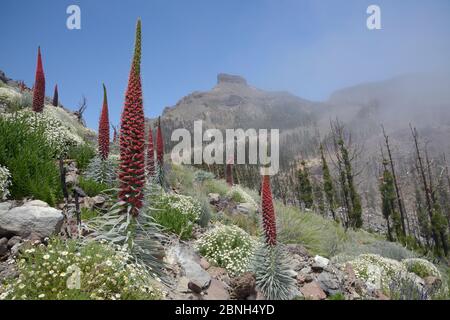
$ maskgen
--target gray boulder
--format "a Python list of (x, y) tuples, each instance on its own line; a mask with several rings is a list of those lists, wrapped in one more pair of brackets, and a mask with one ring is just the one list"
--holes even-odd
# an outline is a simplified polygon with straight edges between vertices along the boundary
[(20, 207), (16, 207), (9, 210), (0, 210), (0, 237), (20, 236), (22, 238), (27, 238), (31, 236), (43, 238), (48, 237), (59, 232), (63, 222), (64, 217), (60, 210), (49, 207), (45, 202), (39, 201), (31, 201)]
[(188, 246), (189, 245), (176, 244), (168, 250), (167, 255), (169, 262), (173, 262), (178, 263), (181, 268), (182, 276), (186, 277), (189, 281), (188, 286), (191, 290), (195, 292), (204, 290), (208, 288), (211, 282), (211, 278), (210, 274), (203, 269), (200, 264), (200, 257), (194, 252), (193, 248)]

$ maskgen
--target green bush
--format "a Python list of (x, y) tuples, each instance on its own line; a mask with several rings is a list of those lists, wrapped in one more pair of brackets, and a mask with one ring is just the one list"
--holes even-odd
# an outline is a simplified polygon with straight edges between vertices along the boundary
[(295, 207), (285, 206), (276, 201), (275, 207), (278, 219), (279, 235), (279, 240), (283, 243), (294, 243), (303, 245), (309, 252), (323, 256), (330, 257), (337, 253), (339, 248), (346, 240), (345, 230), (338, 224), (330, 220), (325, 219), (319, 215), (312, 212), (301, 212)]
[(345, 300), (345, 298), (344, 294), (343, 294), (340, 292), (337, 293), (332, 295), (328, 297), (328, 300)]
[(148, 209), (151, 210), (151, 214), (157, 223), (167, 230), (176, 234), (182, 239), (187, 239), (191, 238), (194, 224), (200, 219), (202, 208), (201, 204), (198, 201), (191, 197), (178, 194), (171, 194), (162, 192), (158, 195), (153, 197), (153, 201), (150, 202), (152, 207)]
[(95, 150), (90, 144), (86, 143), (78, 145), (74, 146), (72, 146), (69, 150), (67, 156), (68, 158), (76, 161), (77, 167), (79, 170), (83, 172), (87, 167), (89, 163), (95, 156)]
[(92, 210), (88, 208), (81, 208), (81, 220), (84, 221), (90, 220), (99, 216), (99, 211), (95, 210), (96, 209)]
[(19, 95), (15, 95), (9, 98), (7, 97), (0, 97), (0, 100), (3, 100), (3, 102), (7, 107), (7, 112), (14, 112), (22, 110), (22, 109), (31, 108), (32, 104), (32, 93), (30, 92), (25, 92)]
[(83, 244), (74, 240), (66, 240), (55, 239), (50, 241), (48, 245), (30, 246), (23, 251), (18, 260), (19, 277), (8, 281), (4, 286), (0, 287), (0, 299), (16, 300), (20, 299), (35, 300), (107, 300), (156, 299), (161, 298), (161, 292), (154, 287), (152, 278), (145, 268), (135, 263), (126, 250), (120, 247), (92, 241)]
[(83, 177), (79, 177), (79, 181), (78, 186), (85, 192), (87, 196), (92, 197), (96, 196), (102, 193), (106, 190), (110, 190), (110, 186), (106, 184), (100, 183), (97, 182), (90, 179), (87, 179)]
[(58, 168), (54, 158), (55, 150), (48, 142), (45, 129), (37, 123), (31, 131), (28, 121), (22, 118), (10, 118), (6, 119), (0, 116), (0, 165), (6, 166), (10, 170), (12, 184), (9, 189), (12, 198), (17, 199), (21, 199), (25, 197), (32, 197), (44, 201), (53, 206), (62, 198), (62, 193)]
[(224, 196), (228, 193), (229, 188), (225, 181), (221, 180), (207, 180), (203, 182), (202, 187), (202, 188), (206, 194), (212, 193), (216, 193), (220, 195), (220, 196)]
[(194, 178), (196, 182), (203, 182), (207, 180), (212, 180), (216, 177), (215, 176), (213, 173), (202, 170), (196, 170), (194, 174)]
[(257, 213), (251, 213), (247, 214), (225, 214), (220, 217), (221, 222), (226, 225), (235, 225), (242, 229), (252, 236), (259, 236), (261, 232), (260, 233), (260, 228), (259, 219)]
[(201, 255), (205, 257), (208, 261), (214, 265), (225, 268), (230, 274), (235, 275), (248, 271), (250, 259), (256, 246), (256, 241), (248, 234), (243, 230), (236, 226), (230, 226), (218, 225), (213, 229), (204, 234), (198, 241), (197, 244), (198, 249)]

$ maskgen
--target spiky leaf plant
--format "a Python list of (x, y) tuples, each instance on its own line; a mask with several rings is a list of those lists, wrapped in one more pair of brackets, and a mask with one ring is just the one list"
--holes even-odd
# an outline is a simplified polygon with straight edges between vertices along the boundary
[(296, 287), (295, 280), (289, 275), (289, 267), (284, 253), (281, 247), (277, 245), (276, 218), (273, 204), (272, 193), (270, 183), (270, 176), (266, 174), (262, 178), (261, 200), (262, 220), (262, 225), (264, 233), (263, 245), (256, 251), (252, 264), (252, 269), (255, 274), (257, 287), (261, 290), (265, 297), (270, 300), (285, 300), (293, 298), (293, 293)]
[(96, 217), (88, 221), (87, 226), (94, 240), (103, 241), (122, 246), (133, 258), (137, 262), (145, 266), (154, 278), (169, 286), (171, 283), (169, 279), (166, 275), (166, 266), (162, 259), (164, 255), (164, 246), (168, 241), (167, 237), (161, 232), (161, 227), (156, 223), (152, 217), (145, 212), (141, 212), (137, 217), (133, 212), (133, 206), (123, 201), (117, 202), (111, 202), (116, 200), (110, 199), (110, 208), (107, 213)]
[(89, 163), (84, 174), (86, 178), (90, 179), (98, 183), (106, 184), (113, 187), (116, 183), (117, 179), (117, 174), (118, 162), (114, 158), (110, 157), (104, 160), (100, 157), (96, 155)]
[(294, 290), (296, 286), (295, 281), (290, 274), (289, 269), (289, 265), (285, 254), (279, 246), (275, 246), (263, 244), (256, 250), (251, 266), (251, 268), (255, 274), (257, 286), (268, 300), (288, 300), (294, 298)]
[(44, 108), (45, 92), (45, 79), (42, 62), (40, 47), (38, 47), (37, 67), (36, 70), (35, 83), (33, 89), (33, 103), (32, 107), (33, 111), (38, 112), (42, 112)]

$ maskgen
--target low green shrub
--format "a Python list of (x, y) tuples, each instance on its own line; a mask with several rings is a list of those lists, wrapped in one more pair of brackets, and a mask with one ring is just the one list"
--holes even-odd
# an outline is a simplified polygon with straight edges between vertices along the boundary
[(88, 208), (81, 208), (81, 220), (84, 221), (90, 220), (99, 216), (100, 215), (99, 211), (98, 211), (94, 209), (93, 210)]
[(206, 233), (197, 241), (197, 247), (201, 255), (205, 257), (208, 261), (214, 265), (225, 268), (231, 275), (237, 275), (248, 271), (250, 259), (251, 258), (256, 246), (256, 241), (248, 234), (243, 230), (236, 226), (225, 226), (220, 224)]
[(194, 185), (194, 173), (191, 168), (185, 166), (172, 164), (170, 169), (166, 173), (165, 177), (167, 182), (171, 187), (176, 189), (183, 193), (189, 193), (193, 189)]
[(220, 222), (226, 225), (235, 225), (242, 229), (252, 236), (258, 236), (261, 234), (260, 229), (259, 219), (257, 213), (250, 213), (248, 214), (224, 214), (220, 216)]
[(432, 263), (424, 259), (416, 258), (412, 258), (410, 259), (406, 259), (402, 261), (402, 263), (406, 268), (408, 271), (413, 273), (417, 275), (422, 278), (425, 278), (431, 276), (436, 277), (440, 279), (442, 279), (441, 273), (439, 271)]
[(135, 263), (126, 250), (120, 247), (93, 241), (83, 244), (74, 240), (52, 239), (48, 245), (30, 246), (23, 251), (18, 260), (17, 265), (20, 277), (8, 281), (5, 285), (0, 287), (0, 299), (15, 300), (25, 299), (30, 300), (107, 300), (161, 299), (161, 292), (155, 288), (153, 279), (146, 269)]
[(328, 297), (328, 300), (345, 300), (345, 297), (343, 293), (339, 292), (337, 293), (332, 295)]
[(275, 206), (279, 231), (278, 237), (281, 242), (286, 244), (293, 243), (303, 245), (311, 253), (327, 257), (331, 257), (337, 253), (339, 248), (347, 239), (345, 231), (340, 225), (330, 220), (325, 219), (319, 215), (312, 212), (302, 212), (296, 208), (283, 205), (276, 201)]
[(8, 113), (9, 112), (15, 112), (28, 108), (30, 109), (32, 106), (32, 93), (30, 92), (25, 92), (19, 95), (15, 95), (8, 99), (6, 104)]
[(109, 185), (103, 183), (99, 183), (93, 180), (82, 177), (79, 177), (79, 179), (78, 186), (85, 192), (87, 196), (92, 197), (96, 196), (111, 188)]
[(10, 116), (6, 118), (0, 115), (0, 165), (6, 166), (10, 172), (11, 176), (11, 185), (9, 189), (12, 199), (21, 199), (25, 197), (32, 197), (44, 201), (53, 207), (62, 196), (62, 192), (60, 182), (59, 170), (54, 157), (57, 152), (54, 145), (49, 143), (45, 126), (41, 126), (37, 121), (31, 130), (28, 120), (21, 117)]
[(194, 180), (197, 182), (203, 182), (207, 180), (212, 180), (216, 177), (215, 176), (213, 173), (206, 171), (202, 170), (198, 170), (194, 172)]
[(202, 185), (202, 189), (204, 190), (205, 194), (214, 193), (218, 194), (221, 196), (226, 196), (228, 191), (229, 191), (229, 188), (225, 181), (221, 180), (205, 180)]
[(153, 201), (150, 201), (151, 208), (149, 209), (156, 222), (169, 231), (177, 235), (182, 239), (187, 239), (191, 238), (194, 225), (199, 221), (202, 211), (202, 205), (195, 199), (193, 197), (170, 193), (161, 192), (159, 195), (153, 195)]
[(82, 172), (84, 172), (90, 162), (95, 156), (95, 150), (90, 144), (86, 143), (78, 145), (76, 145), (71, 147), (68, 151), (67, 157), (70, 159), (75, 160), (77, 165), (77, 169), (78, 169)]

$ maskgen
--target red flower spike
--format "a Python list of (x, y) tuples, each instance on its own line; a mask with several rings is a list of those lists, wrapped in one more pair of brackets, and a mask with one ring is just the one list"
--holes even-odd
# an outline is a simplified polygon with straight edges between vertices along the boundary
[(33, 100), (32, 107), (33, 111), (38, 112), (42, 112), (44, 107), (45, 91), (45, 77), (42, 63), (40, 47), (38, 47), (37, 67), (36, 70), (35, 83), (33, 89)]
[(103, 84), (104, 97), (103, 100), (103, 105), (99, 122), (98, 145), (98, 151), (102, 159), (102, 160), (106, 160), (109, 154), (110, 140), (110, 133), (109, 116), (107, 98), (107, 93), (105, 85)]
[(148, 139), (147, 154), (147, 173), (150, 177), (154, 176), (155, 172), (155, 158), (154, 149), (153, 136), (152, 129), (153, 128), (149, 127)]
[(119, 199), (127, 203), (132, 206), (131, 211), (132, 215), (137, 215), (143, 203), (143, 191), (145, 180), (144, 168), (145, 166), (145, 126), (142, 96), (142, 89), (140, 73), (141, 47), (141, 21), (137, 20), (136, 33), (135, 50), (127, 88), (124, 106), (121, 118), (121, 123), (119, 139), (120, 151), (119, 179), (120, 183)]
[(262, 179), (261, 199), (262, 203), (261, 207), (262, 209), (263, 227), (266, 240), (266, 243), (271, 246), (276, 246), (276, 239), (277, 235), (276, 228), (276, 220), (273, 203), (272, 194), (270, 183), (270, 175), (264, 175)]
[(55, 85), (54, 94), (52, 104), (53, 106), (57, 107), (59, 103), (58, 93), (58, 89), (57, 85)]

